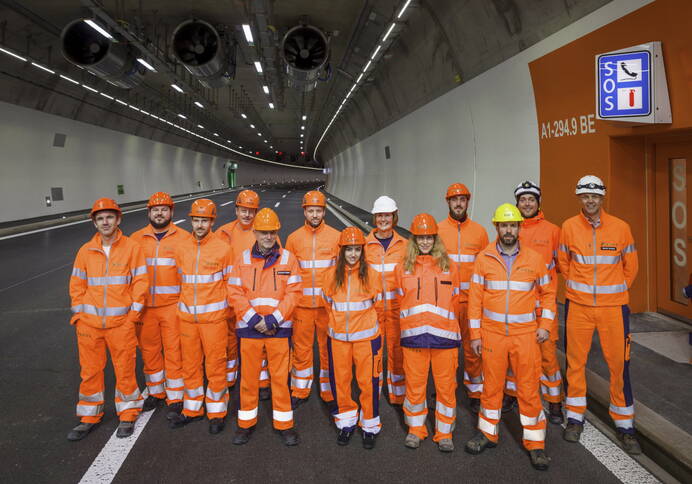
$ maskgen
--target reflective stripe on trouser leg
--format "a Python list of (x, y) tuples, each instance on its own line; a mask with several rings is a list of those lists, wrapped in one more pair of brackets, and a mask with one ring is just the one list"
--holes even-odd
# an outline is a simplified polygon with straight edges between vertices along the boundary
[(435, 433), (432, 441), (438, 442), (443, 439), (452, 438), (452, 433), (454, 429), (456, 421), (456, 389), (457, 387), (456, 376), (458, 364), (458, 348), (451, 348), (449, 349), (431, 349), (431, 366), (436, 393), (435, 418)]
[(459, 322), (462, 334), (462, 342), (464, 353), (464, 384), (469, 398), (480, 398), (483, 391), (483, 378), (481, 358), (475, 355), (471, 349), (470, 342), (470, 331), (468, 326), (467, 309), (467, 302), (459, 304)]
[(79, 388), (79, 398), (76, 408), (76, 414), (82, 422), (91, 423), (99, 422), (103, 416), (104, 400), (104, 371), (107, 355), (105, 341), (105, 330), (91, 327), (78, 320), (75, 328), (78, 346), (81, 382)]
[(259, 384), (260, 388), (270, 388), (270, 374), (268, 368), (268, 363), (267, 361), (266, 348), (263, 353), (262, 365), (261, 365), (260, 382)]
[(514, 373), (509, 365), (506, 377), (504, 392), (505, 395), (516, 397), (516, 379)]
[(400, 309), (398, 306), (389, 308), (384, 313), (384, 328), (387, 350), (387, 376), (388, 394), (389, 402), (395, 404), (402, 404), (406, 392), (402, 349), (400, 345), (400, 326), (399, 321)]
[(561, 403), (563, 399), (562, 384), (562, 376), (559, 363), (557, 359), (556, 350), (556, 340), (550, 339), (540, 344), (542, 374), (540, 379), (541, 393), (543, 400), (552, 403)]
[(239, 369), (238, 360), (239, 356), (238, 347), (238, 341), (235, 330), (236, 319), (234, 314), (228, 320), (228, 334), (227, 355), (226, 376), (228, 387), (232, 386), (236, 383), (238, 375), (238, 367)]
[(240, 401), (238, 413), (238, 426), (241, 428), (249, 428), (253, 426), (257, 423), (259, 393), (259, 380), (264, 350), (264, 345), (265, 339), (261, 338), (239, 338), (239, 352), (241, 365), (240, 374)]
[(292, 345), (293, 345), (291, 379), (291, 395), (299, 398), (309, 398), (313, 380), (313, 351), (315, 327), (315, 309), (297, 307), (292, 316), (293, 322)]
[(426, 392), (428, 376), (430, 364), (431, 350), (426, 348), (412, 348), (402, 347), (403, 356), (404, 370), (407, 376), (406, 381), (406, 395), (402, 406), (403, 408), (405, 422), (408, 427), (408, 433), (415, 435), (421, 439), (425, 439), (428, 434), (426, 422), (428, 413), (426, 398)]
[(498, 438), (500, 414), (507, 371), (509, 364), (509, 350), (513, 336), (508, 336), (481, 329), (483, 347), (482, 370), (484, 380), (478, 421), (478, 427), (490, 441), (497, 442)]
[(578, 304), (568, 300), (566, 300), (566, 320), (565, 333), (567, 368), (566, 373), (566, 384), (567, 394), (565, 400), (568, 422), (577, 423), (583, 423), (586, 409), (586, 394), (587, 390), (585, 374), (585, 368), (592, 341), (594, 330), (596, 326), (596, 320), (594, 310), (603, 308), (594, 308)]
[(543, 449), (544, 445), (546, 429), (546, 422), (539, 394), (539, 376), (542, 372), (540, 360), (540, 347), (533, 332), (511, 336), (509, 358), (514, 372), (517, 384), (517, 397), (521, 422), (523, 427), (523, 445), (528, 450)]
[(285, 430), (293, 427), (293, 415), (291, 403), (291, 396), (288, 382), (290, 363), (290, 350), (288, 338), (266, 338), (264, 347), (266, 351), (269, 372), (271, 376), (273, 423), (274, 428), (280, 430)]
[(135, 323), (135, 330), (142, 357), (143, 367), (143, 371), (146, 385), (149, 395), (157, 398), (165, 398), (163, 346), (161, 328), (161, 319), (158, 308), (153, 308), (145, 307), (142, 313), (141, 320)]
[(116, 380), (116, 394), (115, 401), (116, 411), (121, 421), (134, 421), (141, 411), (143, 404), (143, 399), (137, 384), (135, 375), (136, 349), (137, 344), (134, 325), (124, 324), (123, 325), (105, 330), (105, 341), (112, 359)]
[(208, 385), (206, 393), (205, 403), (208, 419), (223, 418), (227, 415), (227, 404), (228, 400), (226, 371), (227, 363), (227, 345), (228, 329), (226, 319), (211, 323), (199, 324), (200, 333), (204, 355), (204, 364)]
[(203, 415), (203, 408), (204, 392), (203, 381), (204, 383), (203, 364), (204, 356), (201, 337), (199, 328), (201, 325), (180, 321), (180, 334), (184, 387), (183, 410), (183, 414), (190, 417), (194, 417)]

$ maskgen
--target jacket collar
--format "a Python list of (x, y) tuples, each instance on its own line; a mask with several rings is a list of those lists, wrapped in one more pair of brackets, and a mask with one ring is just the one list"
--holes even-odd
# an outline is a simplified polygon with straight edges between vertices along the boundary
[(200, 245), (205, 245), (210, 242), (209, 241), (214, 239), (216, 237), (213, 231), (211, 230), (210, 230), (205, 237), (200, 240), (196, 238), (196, 237), (193, 232), (192, 236), (195, 241)]
[[(391, 249), (394, 244), (401, 242), (405, 242), (405, 239), (401, 236), (400, 236), (396, 230), (393, 230), (392, 240), (389, 245), (387, 250)], [(378, 229), (373, 229), (366, 237), (366, 244), (376, 244), (381, 246), (381, 244), (375, 236), (375, 231)]]
[(323, 219), (322, 222), (315, 228), (313, 228), (306, 220), (304, 223), (304, 229), (309, 233), (320, 233), (323, 229), (325, 225), (325, 221)]
[(281, 255), (280, 250), (279, 244), (275, 243), (274, 245), (267, 253), (263, 254), (259, 251), (258, 243), (256, 241), (252, 247), (251, 252), (251, 256), (256, 259), (264, 259), (264, 268), (270, 267), (275, 264)]
[(345, 271), (350, 273), (359, 271), (360, 265), (360, 261), (358, 261), (353, 265), (345, 264)]
[[(92, 238), (89, 243), (89, 248), (92, 249), (103, 250), (103, 247), (100, 233), (97, 231)], [(116, 228), (116, 237), (111, 247), (115, 246), (119, 243), (123, 236), (123, 234), (120, 228)]]
[[(600, 228), (606, 223), (609, 216), (602, 207), (600, 213), (600, 219), (598, 224), (595, 228)], [(582, 222), (590, 228), (594, 227), (591, 222), (586, 216), (581, 209), (579, 213)]]
[(537, 224), (544, 220), (544, 215), (543, 213), (540, 209), (537, 214), (533, 217), (526, 219), (525, 219), (521, 222), (521, 226), (524, 227), (529, 227)]
[(469, 224), (470, 218), (467, 212), (465, 220), (461, 222), (453, 218), (448, 213), (447, 219), (451, 225), (464, 227), (465, 226)]
[[(166, 233), (163, 238), (169, 237), (171, 235), (177, 231), (177, 226), (171, 222), (165, 231)], [(156, 233), (153, 228), (151, 224), (149, 224), (145, 227), (145, 231), (144, 235), (155, 237), (156, 237)]]

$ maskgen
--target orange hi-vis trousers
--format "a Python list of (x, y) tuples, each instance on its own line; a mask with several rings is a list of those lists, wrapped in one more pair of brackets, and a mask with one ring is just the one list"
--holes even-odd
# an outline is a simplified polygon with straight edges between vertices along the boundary
[[(541, 363), (542, 372), (540, 378), (540, 383), (541, 393), (544, 401), (552, 403), (561, 403), (563, 399), (562, 384), (562, 375), (556, 353), (556, 341), (552, 339), (552, 334), (550, 338), (539, 345), (540, 349)], [(516, 397), (516, 380), (511, 369), (509, 367), (505, 387), (505, 394)]]
[(600, 307), (586, 306), (567, 300), (565, 306), (566, 319), (565, 344), (567, 361), (566, 380), (567, 395), (566, 400), (568, 422), (583, 424), (586, 407), (586, 389), (585, 368), (591, 345), (594, 330), (598, 331), (602, 351), (610, 372), (610, 403), (609, 412), (619, 432), (634, 433), (634, 403), (629, 374), (630, 347), (629, 306), (608, 306)]
[(426, 423), (428, 412), (426, 398), (426, 390), (429, 371), (431, 367), (436, 392), (435, 419), (435, 433), (432, 441), (438, 442), (443, 439), (451, 439), (456, 419), (456, 390), (457, 386), (456, 375), (458, 364), (458, 348), (441, 349), (419, 348), (413, 348), (403, 347), (404, 369), (406, 376), (406, 394), (403, 406), (405, 421), (409, 428), (409, 433), (417, 436), (421, 439), (425, 439), (428, 434)]
[(499, 425), (504, 387), (508, 366), (510, 364), (516, 378), (520, 420), (523, 427), (523, 444), (526, 449), (531, 450), (544, 448), (546, 431), (546, 421), (539, 394), (540, 356), (535, 331), (517, 335), (504, 335), (482, 329), (482, 366), (484, 377), (484, 383), (478, 422), (478, 427), (490, 441), (497, 442), (499, 439)]
[(228, 332), (227, 359), (226, 373), (227, 371), (227, 384), (230, 389), (237, 381), (239, 364), (238, 357), (238, 341), (235, 328), (236, 324), (236, 318), (234, 314), (227, 320)]
[[(382, 429), (379, 414), (380, 376), (382, 369), (382, 340), (380, 335), (373, 339), (349, 342), (328, 338), (327, 343), (329, 357), (330, 379), (336, 404), (332, 412), (337, 429), (353, 431), (358, 424), (364, 432), (376, 434)], [(354, 366), (359, 389), (360, 413), (359, 407), (352, 398), (352, 383)]]
[(470, 334), (468, 318), (468, 302), (462, 302), (459, 306), (459, 325), (461, 330), (464, 361), (464, 383), (469, 398), (480, 398), (483, 390), (483, 376), (481, 362), (481, 357), (475, 355), (472, 350), (470, 344), (471, 339)]
[(259, 398), (260, 378), (264, 356), (266, 354), (271, 383), (273, 418), (273, 427), (278, 430), (284, 430), (292, 428), (294, 424), (288, 380), (289, 370), (290, 351), (288, 338), (278, 337), (269, 337), (265, 338), (239, 338), (240, 360), (240, 406), (238, 412), (238, 426), (242, 428), (250, 428), (257, 424)]
[(104, 371), (107, 360), (106, 349), (110, 352), (116, 378), (115, 401), (116, 412), (121, 421), (134, 421), (142, 410), (143, 399), (138, 388), (135, 373), (137, 343), (133, 324), (125, 323), (118, 327), (105, 329), (95, 328), (79, 320), (75, 323), (79, 354), (81, 383), (79, 389), (79, 401), (76, 407), (76, 414), (84, 423), (97, 423), (102, 419), (104, 412)]
[(135, 327), (143, 361), (143, 368), (148, 394), (158, 398), (166, 398), (169, 404), (183, 401), (182, 355), (181, 357), (179, 321), (177, 314), (177, 305), (174, 303), (169, 305), (156, 307), (146, 307), (143, 312), (141, 321), (137, 322)]
[(403, 402), (406, 390), (405, 383), (405, 375), (403, 365), (403, 356), (402, 349), (400, 345), (400, 309), (398, 306), (394, 307), (390, 307), (392, 299), (387, 302), (387, 308), (384, 312), (384, 319), (383, 326), (387, 349), (387, 381), (389, 400), (390, 404), (402, 404)]
[(313, 351), (315, 332), (317, 336), (319, 355), (319, 373), (320, 393), (321, 399), (327, 402), (334, 401), (329, 380), (329, 369), (327, 349), (327, 327), (329, 319), (325, 308), (311, 308), (297, 307), (293, 314), (293, 362), (291, 376), (291, 395), (303, 399), (309, 397), (314, 377), (314, 364)]
[[(206, 403), (206, 411), (209, 419), (226, 417), (229, 398), (226, 379), (226, 355), (228, 331), (226, 320), (221, 320), (210, 323), (191, 323), (180, 320), (181, 343), (185, 391), (183, 409), (183, 414), (190, 417), (202, 416), (204, 412), (202, 405)], [(207, 385), (206, 396), (204, 390), (204, 378), (206, 372)]]

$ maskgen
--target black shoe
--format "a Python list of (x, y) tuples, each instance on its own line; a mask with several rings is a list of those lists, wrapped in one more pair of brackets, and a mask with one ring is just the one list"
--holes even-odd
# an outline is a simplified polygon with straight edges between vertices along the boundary
[(171, 416), (169, 420), (169, 428), (174, 429), (181, 428), (190, 423), (198, 420), (202, 419), (202, 416), (191, 417), (184, 415), (186, 414), (176, 414)]
[(153, 410), (158, 407), (163, 405), (165, 402), (165, 398), (158, 398), (154, 396), (148, 395), (144, 402), (142, 410), (144, 412)]
[(372, 433), (367, 432), (363, 432), (362, 437), (362, 444), (364, 449), (368, 449), (369, 450), (373, 449), (375, 446), (376, 435)]
[(168, 407), (168, 412), (166, 417), (169, 421), (170, 420), (181, 414), (183, 409), (183, 402), (175, 402), (177, 403), (170, 404)]
[(209, 433), (214, 435), (219, 433), (224, 430), (225, 426), (225, 422), (223, 418), (214, 418), (209, 420)]
[(625, 452), (631, 455), (638, 455), (642, 453), (640, 445), (637, 439), (635, 434), (626, 433), (618, 431), (617, 436)]
[(558, 425), (562, 424), (564, 419), (562, 411), (562, 406), (560, 402), (556, 403), (549, 403), (549, 415), (548, 419), (550, 423)]
[(134, 426), (135, 422), (133, 421), (121, 421), (118, 426), (116, 434), (116, 438), (125, 438), (129, 437), (133, 434), (134, 430)]
[(579, 442), (581, 433), (583, 432), (583, 424), (573, 423), (569, 422), (567, 425), (563, 433), (563, 439), (569, 442), (574, 443)]
[(237, 429), (232, 442), (235, 445), (243, 445), (249, 443), (250, 437), (254, 430), (254, 426), (249, 428), (239, 428)]
[(353, 430), (349, 431), (345, 429), (341, 429), (338, 434), (337, 439), (337, 445), (344, 446), (348, 445), (353, 434)]
[(470, 407), (470, 411), (471, 409), (472, 413), (478, 414), (480, 410), (480, 398), (470, 398), (469, 401)]
[(298, 434), (294, 428), (284, 430), (280, 430), (279, 433), (283, 443), (287, 446), (293, 446), (298, 445), (299, 441)]
[(494, 448), (497, 444), (489, 440), (482, 432), (478, 432), (475, 436), (466, 443), (465, 448), (465, 452), (475, 455), (479, 454), (487, 448)]
[(271, 390), (270, 386), (265, 388), (260, 388), (259, 391), (259, 400), (262, 401), (266, 401), (271, 399)]
[(550, 459), (545, 453), (544, 449), (536, 449), (529, 451), (531, 461), (531, 465), (535, 468), (534, 469), (543, 471), (548, 469), (550, 461)]
[(301, 398), (293, 396), (291, 398), (291, 405), (293, 410), (294, 410), (301, 405), (307, 402), (309, 398)]
[(101, 422), (94, 423), (90, 423), (82, 422), (71, 430), (68, 434), (67, 439), (70, 441), (78, 441), (83, 439)]
[(502, 407), (502, 414), (507, 413), (511, 411), (515, 406), (517, 402), (517, 401), (516, 397), (508, 395), (505, 394), (503, 398)]

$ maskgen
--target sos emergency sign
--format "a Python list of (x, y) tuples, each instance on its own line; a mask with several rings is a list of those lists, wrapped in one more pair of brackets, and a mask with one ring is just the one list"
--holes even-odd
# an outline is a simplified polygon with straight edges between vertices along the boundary
[(649, 43), (599, 55), (596, 56), (596, 110), (598, 119), (643, 124), (666, 123), (672, 122), (660, 41)]

